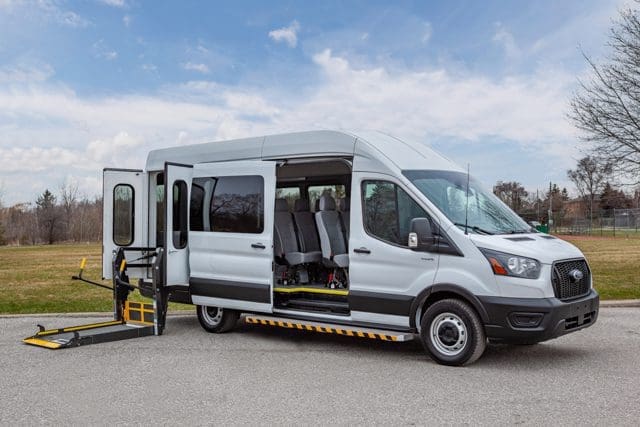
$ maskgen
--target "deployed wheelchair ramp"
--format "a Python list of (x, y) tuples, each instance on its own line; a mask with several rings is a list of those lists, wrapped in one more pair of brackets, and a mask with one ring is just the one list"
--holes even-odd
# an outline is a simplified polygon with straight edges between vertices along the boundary
[[(113, 264), (113, 287), (82, 278), (82, 273), (85, 267), (86, 259), (81, 260), (80, 275), (71, 277), (92, 285), (111, 290), (113, 294), (114, 308), (114, 320), (110, 321), (47, 330), (43, 325), (37, 325), (39, 329), (33, 336), (22, 339), (25, 344), (51, 349), (58, 349), (141, 337), (153, 335), (161, 335), (165, 324), (168, 294), (162, 289), (161, 280), (158, 274), (162, 261), (163, 249), (143, 248), (119, 248), (114, 255)], [(125, 251), (134, 251), (146, 253), (143, 257), (131, 261), (150, 260), (144, 265), (153, 268), (154, 274), (151, 289), (153, 296), (153, 303), (132, 302), (127, 299), (130, 292), (141, 287), (130, 283), (126, 273), (127, 263), (125, 255)]]
[(39, 324), (39, 331), (34, 335), (23, 340), (24, 343), (50, 349), (56, 349), (121, 340), (146, 336), (154, 335), (153, 305), (126, 301), (122, 320), (116, 320), (83, 325), (47, 330)]

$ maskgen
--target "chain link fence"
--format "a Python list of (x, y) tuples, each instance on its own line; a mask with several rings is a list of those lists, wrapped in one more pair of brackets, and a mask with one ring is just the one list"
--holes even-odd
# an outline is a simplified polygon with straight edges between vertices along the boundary
[(549, 216), (547, 212), (543, 213), (528, 211), (519, 212), (519, 215), (529, 223), (536, 226), (540, 225), (547, 226), (550, 233), (557, 234), (587, 235), (598, 236), (621, 237), (640, 237), (640, 208), (631, 208), (629, 209), (620, 209), (598, 210), (593, 212), (592, 219), (588, 213), (574, 212), (564, 210), (552, 212), (551, 217), (551, 221), (548, 220)]

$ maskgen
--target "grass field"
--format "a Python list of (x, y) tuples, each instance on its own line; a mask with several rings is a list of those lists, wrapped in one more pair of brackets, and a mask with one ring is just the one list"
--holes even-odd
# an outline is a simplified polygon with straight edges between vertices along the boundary
[[(78, 273), (80, 259), (85, 256), (89, 259), (83, 276), (89, 279), (98, 280), (101, 276), (101, 245), (97, 244), (87, 245), (60, 245), (44, 246), (0, 247), (0, 313), (32, 313), (110, 311), (112, 307), (111, 293), (109, 291), (71, 280), (70, 276)], [(593, 270), (595, 286), (603, 299), (619, 299), (640, 298), (640, 239), (569, 236), (560, 236), (580, 247), (585, 254)], [(188, 309), (189, 305), (171, 304), (170, 309)], [(143, 299), (136, 292), (131, 297), (134, 301)]]
[[(97, 244), (77, 245), (68, 245), (0, 247), (0, 313), (32, 313), (112, 311), (112, 293), (108, 290), (71, 280), (71, 276), (78, 274), (81, 257), (87, 257), (87, 265), (83, 274), (85, 278), (100, 282), (101, 274), (101, 245)], [(189, 309), (190, 306), (172, 303), (169, 309)], [(145, 300), (136, 291), (129, 297), (133, 300)], [(105, 285), (111, 285), (110, 281), (103, 281)]]

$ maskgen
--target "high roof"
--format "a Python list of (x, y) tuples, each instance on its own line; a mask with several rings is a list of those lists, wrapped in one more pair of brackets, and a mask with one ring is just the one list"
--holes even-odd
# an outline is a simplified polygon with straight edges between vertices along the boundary
[(369, 131), (354, 133), (342, 131), (320, 130), (272, 135), (175, 147), (150, 151), (146, 165), (146, 171), (162, 170), (165, 162), (190, 164), (237, 160), (277, 159), (303, 157), (328, 157), (332, 156), (353, 157), (355, 153), (372, 157), (385, 163), (391, 162), (400, 169), (462, 169), (424, 144), (406, 142), (382, 133)]

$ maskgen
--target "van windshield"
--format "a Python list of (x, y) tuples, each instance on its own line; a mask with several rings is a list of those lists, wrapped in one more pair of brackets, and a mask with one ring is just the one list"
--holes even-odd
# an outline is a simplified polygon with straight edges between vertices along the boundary
[(495, 234), (526, 233), (533, 232), (532, 228), (492, 193), (484, 190), (476, 179), (470, 178), (467, 192), (467, 174), (460, 172), (428, 170), (406, 170), (402, 172), (415, 186), (421, 192), (451, 221), (461, 229), (480, 234)]

